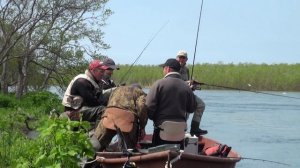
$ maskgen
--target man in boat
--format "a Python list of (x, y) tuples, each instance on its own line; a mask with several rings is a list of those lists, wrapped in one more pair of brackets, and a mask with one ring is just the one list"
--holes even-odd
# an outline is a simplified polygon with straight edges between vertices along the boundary
[(109, 67), (109, 68), (105, 70), (104, 75), (102, 79), (99, 84), (103, 90), (103, 96), (105, 100), (108, 100), (110, 95), (115, 88), (116, 90), (116, 86), (117, 87), (113, 80), (111, 78), (113, 74), (114, 70), (119, 70), (119, 69), (118, 65), (117, 67), (113, 59), (109, 58), (107, 58), (103, 60), (103, 63), (104, 65)]
[(106, 110), (105, 111), (101, 118), (101, 120), (96, 128), (94, 136), (99, 140), (100, 146), (99, 151), (103, 151), (108, 146), (112, 139), (117, 133), (116, 129), (120, 129), (124, 137), (124, 140), (128, 148), (135, 149), (138, 141), (138, 140), (143, 138), (145, 135), (145, 127), (147, 123), (147, 113), (145, 103), (145, 99), (146, 95), (139, 84), (133, 84), (129, 86), (122, 86), (118, 87), (111, 93)]
[(114, 70), (119, 70), (119, 69), (118, 65), (117, 67), (113, 59), (109, 58), (105, 58), (107, 59), (104, 59), (103, 64), (109, 67), (109, 68), (105, 70), (104, 75), (101, 81), (102, 89), (105, 90), (116, 87), (116, 85), (112, 79), (111, 78), (113, 74)]
[(152, 145), (155, 146), (163, 144), (182, 144), (184, 138), (186, 127), (186, 123), (187, 117), (186, 113), (193, 113), (196, 109), (196, 102), (195, 97), (191, 88), (186, 82), (182, 80), (179, 72), (180, 68), (179, 62), (174, 58), (169, 59), (162, 65), (163, 69), (164, 78), (157, 81), (152, 85), (146, 98), (146, 103), (148, 114), (149, 119), (153, 120), (154, 124), (154, 130), (153, 134)]
[[(192, 121), (191, 124), (190, 133), (192, 136), (194, 135), (198, 137), (201, 135), (207, 134), (208, 133), (207, 130), (203, 130), (199, 128), (202, 116), (205, 109), (205, 103), (202, 101), (203, 100), (196, 95), (195, 96), (197, 104), (197, 108), (193, 115)], [(193, 85), (190, 81), (189, 77), (190, 77), (189, 73), (189, 69), (187, 68), (186, 63), (188, 59), (187, 52), (182, 50), (180, 50), (177, 54), (176, 58), (179, 62), (181, 66), (180, 73), (182, 77), (183, 80), (188, 82), (192, 85)], [(194, 88), (194, 86), (191, 87)]]
[(105, 65), (99, 60), (92, 60), (89, 65), (88, 69), (86, 70), (84, 74), (80, 74), (73, 78), (64, 94), (62, 102), (65, 108), (64, 113), (66, 115), (72, 120), (79, 120), (81, 116), (83, 121), (95, 122), (99, 119), (102, 113), (107, 101), (103, 98), (101, 86), (99, 84), (103, 77), (104, 73), (109, 67)]

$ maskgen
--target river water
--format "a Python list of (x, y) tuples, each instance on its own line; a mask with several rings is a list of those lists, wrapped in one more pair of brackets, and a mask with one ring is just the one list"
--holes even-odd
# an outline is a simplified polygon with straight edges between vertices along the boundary
[[(236, 151), (244, 158), (237, 164), (236, 168), (283, 168), (287, 167), (294, 168), (300, 168), (300, 97), (300, 92), (266, 92), (268, 93), (296, 97), (299, 99), (288, 98), (257, 93), (240, 91), (229, 91), (204, 90), (195, 92), (206, 104), (206, 109), (203, 115), (201, 125), (201, 129), (207, 129), (209, 133), (206, 136), (231, 146)], [(152, 133), (153, 129), (152, 122), (149, 121), (146, 128), (146, 133)], [(273, 161), (283, 163), (288, 165), (279, 164), (269, 161)], [(253, 160), (254, 159), (269, 160), (267, 161)]]

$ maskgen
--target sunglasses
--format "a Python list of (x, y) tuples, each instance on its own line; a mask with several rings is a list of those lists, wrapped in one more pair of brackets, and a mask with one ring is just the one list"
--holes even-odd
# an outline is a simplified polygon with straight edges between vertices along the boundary
[(104, 73), (106, 71), (104, 69), (96, 68), (95, 70), (101, 73)]

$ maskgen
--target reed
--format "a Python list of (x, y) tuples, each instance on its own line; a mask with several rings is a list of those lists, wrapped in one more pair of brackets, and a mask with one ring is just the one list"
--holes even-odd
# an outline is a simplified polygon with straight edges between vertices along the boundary
[[(220, 85), (244, 89), (248, 89), (264, 91), (300, 91), (300, 64), (274, 64), (270, 65), (266, 64), (258, 64), (243, 63), (239, 64), (195, 64), (193, 78), (198, 81), (211, 84)], [(133, 66), (129, 73), (124, 77), (127, 72), (129, 68), (129, 65), (120, 65), (120, 70), (114, 72), (113, 78), (118, 85), (121, 82), (117, 80), (123, 78), (122, 82), (128, 84), (135, 83), (139, 83), (145, 87), (149, 87), (157, 80), (163, 77), (162, 68), (156, 65), (137, 65)], [(215, 88), (203, 86), (204, 89), (221, 89), (219, 88)], [(191, 64), (187, 66), (191, 69)]]

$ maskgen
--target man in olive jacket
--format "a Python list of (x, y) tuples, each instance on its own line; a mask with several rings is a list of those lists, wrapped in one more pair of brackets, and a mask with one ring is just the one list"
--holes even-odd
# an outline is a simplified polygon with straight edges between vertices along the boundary
[[(125, 125), (119, 125), (122, 131), (122, 127), (126, 127), (131, 124), (132, 128), (129, 132), (123, 132), (125, 142), (128, 148), (135, 148), (139, 139), (142, 139), (145, 135), (145, 127), (147, 123), (147, 118), (148, 120), (147, 113), (145, 103), (145, 99), (146, 95), (138, 84), (128, 86), (122, 86), (118, 87), (111, 93), (107, 108), (102, 116), (102, 118), (95, 131), (95, 137), (99, 140), (100, 146), (99, 152), (103, 150), (108, 146), (112, 139), (117, 133), (114, 128), (107, 128), (104, 121), (106, 119), (110, 119), (107, 121), (114, 125), (118, 125), (118, 118), (123, 121), (122, 117), (126, 118), (128, 116), (117, 116), (121, 113), (129, 114), (127, 115), (133, 114), (134, 118), (132, 121)], [(111, 116), (107, 114), (108, 110), (112, 110), (115, 116)]]

